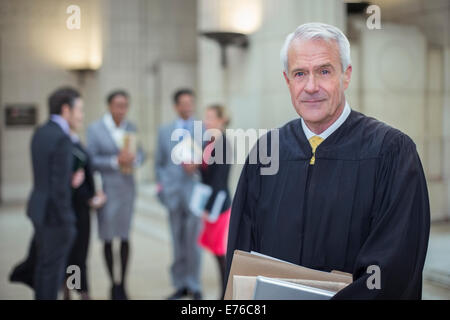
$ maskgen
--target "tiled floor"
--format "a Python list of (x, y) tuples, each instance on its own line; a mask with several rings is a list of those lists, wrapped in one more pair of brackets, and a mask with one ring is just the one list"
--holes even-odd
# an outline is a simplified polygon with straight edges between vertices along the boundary
[[(137, 208), (133, 223), (133, 230), (131, 238), (131, 261), (129, 269), (128, 291), (130, 299), (163, 299), (172, 292), (168, 270), (171, 258), (171, 251), (166, 213), (153, 195), (153, 187), (142, 185), (137, 203)], [(23, 285), (9, 283), (8, 276), (12, 266), (24, 258), (32, 232), (32, 227), (25, 215), (23, 205), (0, 206), (0, 299), (32, 299), (32, 291)], [(423, 299), (450, 299), (450, 223), (432, 225), (432, 231), (425, 269)], [(101, 243), (97, 237), (95, 216), (93, 216), (91, 242), (88, 263), (88, 271), (90, 283), (91, 294), (94, 299), (108, 299), (110, 287), (103, 260)], [(202, 281), (204, 289), (204, 298), (209, 299), (217, 299), (219, 292), (219, 275), (215, 260), (209, 253), (204, 252), (202, 263)]]
[[(137, 200), (137, 208), (133, 223), (133, 229), (131, 236), (130, 266), (128, 272), (128, 294), (130, 299), (163, 299), (172, 293), (172, 289), (168, 272), (172, 254), (169, 239), (169, 232), (165, 210), (159, 204), (153, 196), (145, 193)], [(24, 258), (32, 233), (32, 226), (25, 214), (23, 205), (0, 207), (0, 299), (32, 299), (32, 291), (26, 286), (19, 284), (11, 284), (7, 279), (12, 266)], [(96, 218), (92, 215), (91, 240), (88, 262), (88, 271), (91, 295), (95, 299), (109, 299), (110, 286), (103, 258), (102, 244), (97, 236), (97, 229)], [(204, 252), (202, 258), (202, 282), (204, 289), (204, 299), (216, 299), (219, 295), (219, 275), (215, 260), (209, 253)]]
[(436, 223), (432, 225), (426, 261), (424, 269), (424, 280), (423, 299), (445, 299), (450, 300), (450, 222), (445, 223)]

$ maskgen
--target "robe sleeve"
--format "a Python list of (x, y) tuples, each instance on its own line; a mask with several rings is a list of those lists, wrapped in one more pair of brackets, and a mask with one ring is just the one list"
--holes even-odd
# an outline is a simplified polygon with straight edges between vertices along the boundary
[[(415, 145), (409, 137), (398, 132), (394, 137), (388, 137), (385, 150), (380, 156), (376, 174), (376, 192), (374, 200), (369, 234), (359, 252), (353, 270), (353, 282), (335, 295), (333, 299), (420, 299), (422, 290), (422, 273), (428, 244), (430, 225), (430, 213), (427, 186), (422, 166)], [(379, 287), (377, 289), (376, 270), (368, 267), (375, 266), (379, 267)]]
[(230, 270), (233, 254), (235, 250), (251, 251), (255, 246), (255, 238), (254, 227), (256, 203), (259, 191), (260, 184), (258, 164), (249, 164), (249, 160), (247, 159), (240, 176), (238, 184), (232, 204), (229, 229), (228, 237), (227, 252), (226, 256), (227, 260), (227, 267), (225, 281), (227, 284), (228, 275)]

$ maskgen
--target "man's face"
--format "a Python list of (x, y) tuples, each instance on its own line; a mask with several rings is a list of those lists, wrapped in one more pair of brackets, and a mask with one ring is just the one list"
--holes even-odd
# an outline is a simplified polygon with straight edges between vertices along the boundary
[(194, 98), (192, 95), (188, 94), (182, 94), (178, 99), (178, 101), (176, 105), (175, 104), (175, 108), (179, 116), (184, 119), (187, 119), (191, 117), (194, 111)]
[(128, 102), (128, 98), (122, 95), (116, 95), (111, 101), (109, 105), (109, 109), (113, 119), (117, 126), (118, 125), (125, 119), (129, 106)]
[(77, 98), (74, 103), (74, 105), (70, 110), (70, 116), (68, 121), (69, 123), (70, 129), (75, 132), (79, 132), (81, 129), (83, 125), (84, 115), (84, 109), (83, 102), (81, 98)]
[(297, 112), (304, 120), (308, 124), (319, 126), (325, 126), (331, 124), (338, 118), (344, 106), (345, 97), (344, 92), (348, 87), (350, 80), (352, 69), (350, 65), (344, 73), (342, 70), (338, 45), (336, 41), (314, 40), (307, 40), (295, 39), (292, 42), (288, 51), (288, 74), (284, 72), (284, 76), (290, 91), (292, 103)]

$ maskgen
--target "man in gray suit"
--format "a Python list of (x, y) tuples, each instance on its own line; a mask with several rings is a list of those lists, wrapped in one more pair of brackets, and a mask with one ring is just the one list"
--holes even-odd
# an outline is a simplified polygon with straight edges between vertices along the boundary
[(198, 300), (202, 298), (200, 280), (200, 267), (201, 251), (197, 243), (201, 222), (200, 218), (191, 213), (189, 209), (189, 198), (197, 176), (195, 166), (176, 164), (171, 158), (172, 149), (178, 142), (171, 139), (172, 132), (177, 129), (188, 130), (193, 138), (194, 121), (193, 117), (194, 107), (194, 93), (188, 89), (181, 89), (174, 94), (174, 103), (178, 117), (175, 121), (160, 128), (158, 138), (158, 147), (155, 161), (156, 177), (158, 184), (158, 197), (162, 203), (168, 210), (173, 246), (174, 260), (171, 267), (171, 274), (172, 282), (177, 291), (167, 299), (179, 299), (185, 296), (191, 295), (193, 299)]
[[(146, 158), (143, 152), (139, 147), (135, 153), (130, 148), (132, 140), (136, 138), (136, 126), (125, 118), (129, 108), (129, 96), (124, 90), (117, 90), (108, 95), (107, 101), (109, 110), (102, 118), (90, 125), (87, 134), (87, 149), (92, 159), (93, 168), (101, 173), (104, 191), (108, 201), (98, 212), (99, 238), (104, 241), (104, 255), (112, 285), (111, 292), (111, 299), (126, 300), (125, 279), (129, 253), (129, 232), (134, 208), (135, 192), (135, 183), (132, 169), (141, 165)], [(114, 267), (112, 244), (113, 238), (120, 238), (121, 281), (116, 285), (113, 271)]]

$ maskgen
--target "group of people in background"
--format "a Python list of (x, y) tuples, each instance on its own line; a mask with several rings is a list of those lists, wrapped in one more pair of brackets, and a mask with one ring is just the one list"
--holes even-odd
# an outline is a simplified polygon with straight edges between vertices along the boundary
[[(99, 238), (104, 243), (104, 258), (111, 285), (110, 297), (114, 300), (128, 300), (126, 285), (127, 270), (130, 254), (130, 235), (136, 192), (134, 170), (145, 162), (146, 156), (136, 138), (138, 128), (127, 119), (130, 97), (125, 90), (112, 91), (107, 98), (108, 109), (104, 115), (88, 127), (86, 146), (81, 143), (79, 136), (83, 126), (84, 114), (82, 97), (78, 91), (67, 86), (54, 91), (48, 99), (50, 119), (35, 131), (31, 144), (31, 154), (33, 170), (33, 187), (27, 206), (27, 214), (33, 224), (34, 232), (26, 259), (14, 267), (10, 275), (10, 281), (24, 283), (34, 290), (35, 299), (57, 299), (59, 292), (63, 290), (64, 299), (71, 299), (71, 289), (67, 284), (67, 266), (79, 267), (80, 285), (76, 288), (82, 299), (90, 299), (87, 272), (87, 260), (91, 229), (90, 225), (91, 211), (96, 211)], [(217, 134), (201, 146), (203, 151), (203, 164), (186, 163), (176, 164), (171, 160), (172, 149), (178, 142), (171, 139), (173, 129), (182, 128), (192, 133), (194, 127), (195, 97), (192, 90), (182, 89), (174, 93), (174, 107), (178, 116), (175, 121), (160, 128), (155, 163), (158, 197), (167, 210), (173, 247), (173, 262), (170, 269), (171, 279), (176, 291), (167, 299), (178, 299), (189, 296), (195, 299), (203, 299), (200, 280), (201, 246), (216, 256), (221, 276), (222, 287), (219, 297), (223, 297), (225, 278), (225, 258), (231, 199), (228, 189), (229, 161), (208, 162), (208, 158), (214, 155), (214, 145), (228, 143), (224, 133), (229, 119), (223, 106), (215, 105), (206, 108), (203, 129), (216, 129)], [(204, 209), (203, 216), (194, 215), (189, 206), (194, 186), (199, 181), (209, 186), (212, 191)], [(213, 221), (208, 218), (219, 192), (221, 193), (220, 216)], [(116, 262), (114, 258), (117, 244), (120, 258), (120, 276), (114, 273)]]

